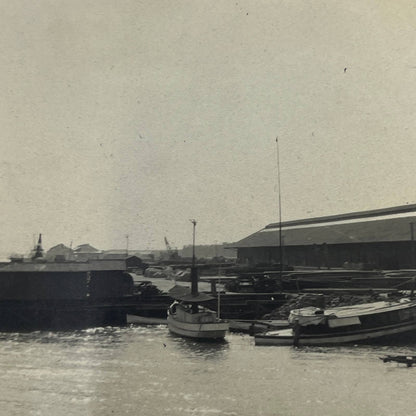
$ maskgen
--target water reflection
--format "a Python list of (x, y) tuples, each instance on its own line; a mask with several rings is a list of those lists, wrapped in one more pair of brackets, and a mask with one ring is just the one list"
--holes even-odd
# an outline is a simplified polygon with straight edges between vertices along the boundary
[(103, 348), (122, 342), (122, 330), (118, 327), (98, 327), (84, 330), (64, 331), (40, 331), (11, 333), (7, 332), (0, 333), (0, 341), (14, 342), (18, 344), (32, 343), (47, 344), (59, 344), (70, 345), (83, 344), (87, 342), (91, 344), (100, 344)]
[(185, 355), (191, 357), (206, 360), (222, 360), (226, 358), (227, 353), (229, 349), (229, 344), (227, 340), (216, 341), (194, 340), (190, 338), (186, 338), (182, 337), (169, 333), (169, 340), (171, 340), (176, 349)]
[(411, 369), (392, 363), (383, 363), (379, 358), (386, 355), (416, 355), (416, 346), (377, 346), (371, 345), (332, 347), (277, 347), (263, 348), (255, 347), (253, 339), (246, 335), (228, 334), (223, 343), (207, 343), (170, 335), (166, 326), (135, 326), (124, 328), (96, 328), (92, 330), (54, 333), (42, 332), (27, 334), (0, 334), (0, 393), (3, 398), (1, 414), (52, 414), (58, 416), (99, 415), (132, 415), (151, 416), (168, 414), (172, 416), (234, 415), (243, 416), (261, 415), (268, 416), (376, 415), (383, 416), (415, 414), (413, 401), (409, 400), (416, 388), (415, 368)]
[(346, 359), (351, 360), (355, 360), (378, 361), (379, 359), (388, 355), (416, 355), (416, 344), (400, 345), (363, 345), (351, 345), (327, 347), (319, 346), (295, 348), (291, 348), (290, 353), (291, 359), (299, 361), (331, 361), (333, 362)]

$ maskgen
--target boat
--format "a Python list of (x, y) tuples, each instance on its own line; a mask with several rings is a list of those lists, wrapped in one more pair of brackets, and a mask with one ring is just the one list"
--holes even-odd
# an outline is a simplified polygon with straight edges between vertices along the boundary
[(232, 332), (240, 332), (247, 333), (253, 335), (257, 333), (261, 333), (266, 331), (273, 330), (288, 328), (289, 324), (287, 320), (261, 320), (263, 319), (255, 320), (244, 320), (235, 319), (229, 320), (230, 330)]
[(379, 357), (384, 363), (393, 362), (405, 364), (406, 364), (407, 367), (412, 367), (413, 364), (416, 364), (416, 357), (414, 356), (407, 356), (403, 355), (393, 356), (389, 355), (385, 357)]
[(202, 339), (219, 340), (223, 340), (229, 328), (229, 323), (219, 318), (215, 312), (203, 306), (204, 302), (212, 300), (212, 296), (198, 292), (198, 271), (195, 265), (195, 232), (196, 220), (190, 220), (193, 224), (193, 252), (191, 272), (191, 289), (186, 287), (176, 286), (168, 292), (175, 300), (168, 309), (167, 314), (167, 323), (170, 332), (180, 336), (201, 340)]
[(289, 316), (290, 329), (270, 331), (255, 335), (255, 345), (298, 346), (321, 345), (330, 345), (391, 340), (401, 336), (416, 335), (416, 300), (408, 298), (403, 298), (397, 301), (385, 301), (347, 306), (328, 309), (310, 307), (292, 310)]
[(210, 310), (199, 304), (200, 300), (195, 300), (195, 302), (183, 301), (180, 302), (176, 301), (169, 307), (167, 321), (170, 332), (177, 335), (196, 339), (223, 340), (229, 328), (229, 323), (226, 321), (218, 318), (216, 312)]
[[(198, 339), (222, 340), (229, 329), (229, 322), (218, 317), (217, 313), (203, 305), (213, 300), (213, 297), (204, 293), (200, 293), (194, 288), (198, 286), (194, 284), (192, 290), (187, 287), (176, 285), (168, 292), (175, 300), (168, 309), (167, 314), (167, 322), (170, 332), (180, 336)], [(192, 281), (198, 280), (197, 269), (192, 269), (191, 272)]]

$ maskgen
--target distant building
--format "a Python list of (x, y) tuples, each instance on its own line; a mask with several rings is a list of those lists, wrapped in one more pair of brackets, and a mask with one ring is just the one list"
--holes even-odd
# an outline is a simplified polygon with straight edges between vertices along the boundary
[(101, 251), (93, 247), (89, 244), (83, 244), (78, 246), (73, 250), (73, 251), (75, 259), (79, 261), (93, 260), (98, 259), (101, 257)]
[(128, 254), (124, 249), (124, 252), (121, 250), (110, 250), (112, 251), (107, 251), (103, 253), (102, 258), (104, 260), (121, 260), (125, 261), (126, 266), (127, 270), (141, 269), (142, 270), (147, 266), (140, 257), (133, 255)]
[(44, 257), (45, 257), (47, 261), (69, 261), (74, 259), (74, 251), (70, 248), (66, 246), (63, 244), (58, 244), (47, 251)]
[[(210, 245), (195, 245), (195, 256), (198, 258), (221, 258), (219, 257), (234, 259), (237, 257), (237, 250), (233, 249), (226, 249), (226, 243), (222, 244)], [(192, 245), (187, 245), (182, 248), (179, 253), (181, 257), (190, 258), (192, 257)]]
[(416, 249), (415, 240), (416, 224), (416, 204), (383, 209), (292, 221), (288, 221), (281, 224), (282, 232), (282, 250), (279, 245), (280, 224), (276, 223), (268, 225), (259, 231), (229, 246), (237, 250), (238, 262), (250, 265), (280, 263), (280, 256), (282, 252), (283, 263), (294, 266), (337, 267), (352, 265), (359, 265), (363, 267), (373, 267), (385, 269), (410, 268), (416, 268)]
[(138, 251), (137, 254), (143, 261), (149, 262), (153, 262), (155, 259), (156, 258), (160, 257), (160, 251), (158, 250), (154, 250), (152, 251)]

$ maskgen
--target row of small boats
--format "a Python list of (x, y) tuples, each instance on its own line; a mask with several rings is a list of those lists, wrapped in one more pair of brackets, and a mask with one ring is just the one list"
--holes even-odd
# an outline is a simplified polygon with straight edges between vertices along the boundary
[[(270, 345), (283, 346), (335, 345), (340, 344), (386, 341), (391, 341), (399, 338), (416, 336), (416, 300), (412, 298), (402, 298), (398, 300), (392, 300), (326, 309), (315, 307), (309, 307), (292, 310), (289, 317), (287, 328), (274, 330), (265, 330), (259, 333), (253, 333), (255, 345), (262, 346)], [(169, 330), (177, 335), (199, 339), (223, 339), (230, 328), (230, 323), (225, 320), (219, 319), (216, 313), (201, 306), (201, 299), (194, 299), (190, 296), (174, 302), (169, 309), (167, 321)]]
[[(309, 307), (297, 309), (290, 311), (287, 328), (274, 330), (268, 330), (258, 333), (253, 332), (255, 345), (297, 346), (320, 345), (333, 345), (350, 343), (371, 342), (385, 339), (390, 340), (400, 337), (416, 335), (416, 300), (413, 296), (415, 285), (415, 278), (413, 273), (410, 297), (392, 300), (388, 298), (382, 301), (334, 308), (316, 307)], [(167, 322), (169, 330), (176, 335), (198, 339), (222, 340), (231, 326), (228, 321), (220, 319), (217, 313), (204, 307), (204, 303), (213, 299), (210, 295), (198, 292), (198, 271), (195, 265), (195, 255), (193, 259), (191, 270), (191, 289), (182, 287), (172, 289), (170, 293), (175, 301), (169, 308), (167, 312)], [(193, 241), (195, 241), (195, 229), (196, 221), (192, 219), (193, 227)]]
[(416, 336), (416, 300), (408, 298), (403, 298), (395, 301), (385, 301), (333, 308), (329, 309), (310, 307), (292, 310), (289, 317), (290, 328), (282, 330), (270, 331), (255, 335), (255, 345), (292, 345), (297, 346), (320, 345), (332, 345), (354, 343), (383, 341), (391, 341), (399, 338)]
[[(314, 307), (295, 309), (290, 312), (287, 328), (254, 333), (255, 345), (297, 346), (318, 345), (333, 345), (349, 343), (372, 342), (384, 339), (390, 340), (399, 337), (416, 335), (416, 299), (412, 296), (396, 300), (387, 299), (383, 301), (334, 308)], [(190, 277), (191, 281), (191, 290), (174, 290), (171, 294), (175, 301), (169, 308), (167, 314), (167, 322), (169, 330), (175, 334), (196, 339), (204, 339), (219, 340), (223, 339), (230, 327), (228, 322), (219, 318), (216, 312), (209, 310), (203, 306), (204, 302), (213, 298), (206, 294), (198, 292), (198, 272), (195, 262), (195, 232), (196, 220), (191, 220), (193, 227), (193, 253)], [(411, 296), (416, 288), (416, 279), (413, 271), (404, 277), (411, 280)], [(300, 277), (313, 280), (316, 288), (316, 277), (307, 272), (306, 276), (295, 275), (295, 280), (298, 285)], [(318, 282), (322, 280), (322, 274), (317, 273)], [(341, 279), (344, 285), (345, 275), (341, 272)], [(328, 280), (333, 284), (334, 276)], [(364, 278), (368, 282), (368, 275)]]

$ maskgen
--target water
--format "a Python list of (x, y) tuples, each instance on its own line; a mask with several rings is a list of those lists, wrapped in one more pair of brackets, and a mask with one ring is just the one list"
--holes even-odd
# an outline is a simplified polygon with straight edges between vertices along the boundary
[(388, 354), (416, 354), (416, 345), (404, 345), (400, 347), (360, 346), (329, 348), (255, 347), (252, 337), (231, 333), (223, 344), (199, 343), (170, 335), (165, 326), (148, 327), (100, 328), (83, 331), (59, 333), (39, 332), (24, 334), (0, 334), (0, 415), (101, 415), (168, 415), (172, 416), (181, 415), (244, 415), (305, 416), (340, 415), (403, 416), (416, 414), (413, 396), (416, 389), (416, 369), (383, 362), (378, 357)]

